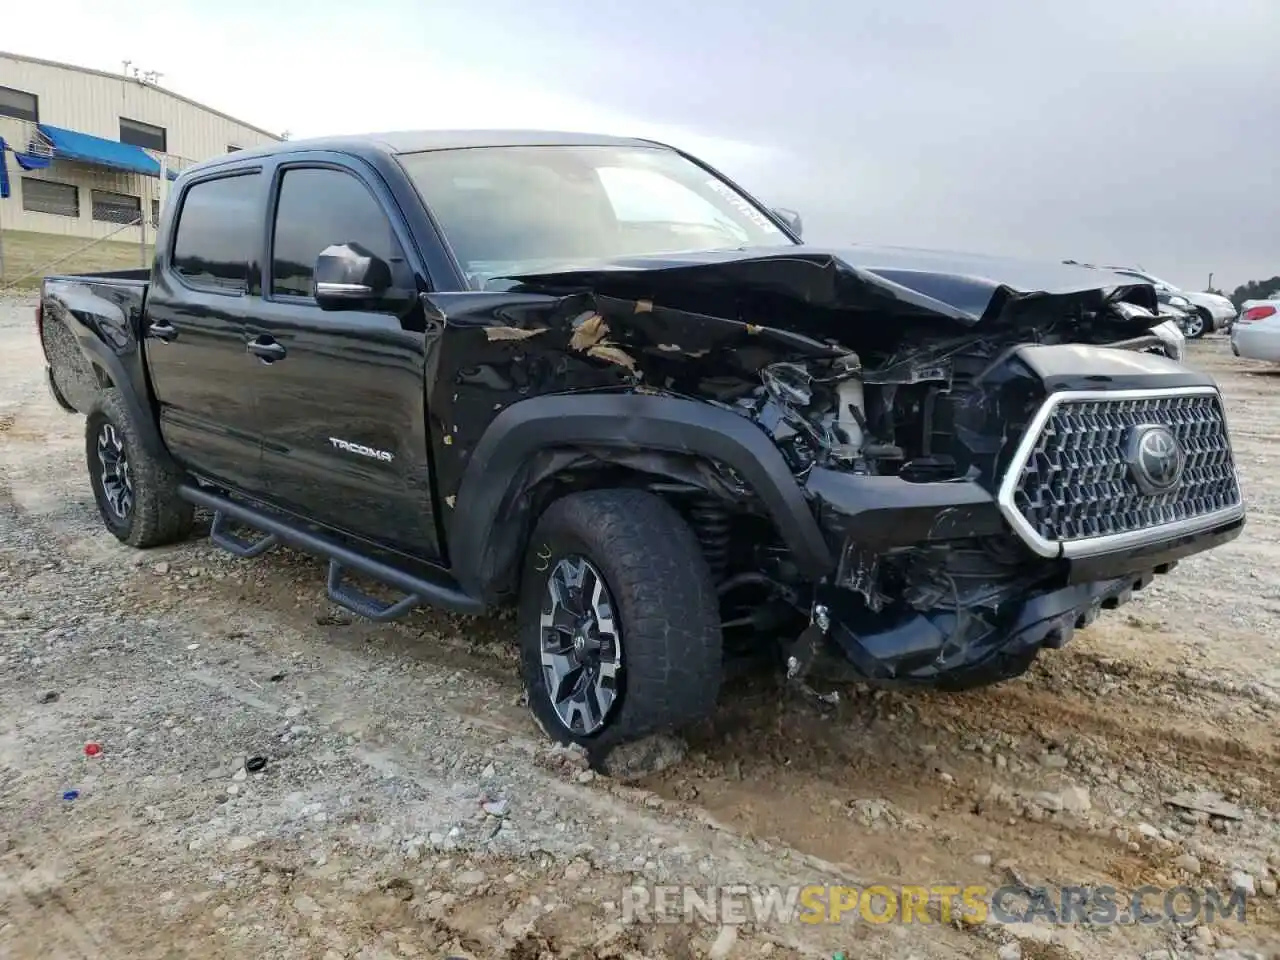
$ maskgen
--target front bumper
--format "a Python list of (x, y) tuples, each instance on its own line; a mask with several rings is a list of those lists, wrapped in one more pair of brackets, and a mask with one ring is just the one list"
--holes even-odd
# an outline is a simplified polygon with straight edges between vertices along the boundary
[[(1101, 609), (1117, 607), (1180, 560), (1238, 538), (1245, 521), (1242, 514), (1177, 534), (1149, 537), (1142, 543), (1084, 556), (1049, 558), (1028, 556), (1028, 563), (1041, 565), (1048, 575), (1041, 584), (1002, 600), (994, 610), (957, 612), (947, 605), (921, 612), (896, 599), (874, 611), (840, 571), (834, 581), (815, 590), (815, 603), (827, 608), (831, 621), (818, 671), (832, 679), (860, 679), (928, 684), (978, 667), (991, 657), (1015, 655), (1034, 648), (1062, 646)], [(824, 531), (842, 544), (856, 544), (861, 557), (874, 557), (917, 548), (944, 547), (950, 542), (1008, 535), (1011, 530), (993, 496), (971, 481), (914, 484), (891, 477), (854, 477), (815, 468), (808, 481), (809, 492), (817, 494)]]
[(1075, 629), (1089, 625), (1101, 609), (1113, 609), (1127, 602), (1158, 575), (1170, 572), (1181, 558), (1225, 544), (1239, 536), (1245, 521), (1240, 517), (1207, 531), (1136, 551), (1077, 561), (1062, 561), (1069, 567), (1047, 585), (1030, 590), (1002, 603), (996, 611), (972, 612), (941, 607), (923, 612), (897, 602), (877, 611), (870, 610), (855, 591), (834, 585), (820, 587), (816, 594), (817, 602), (827, 609), (830, 621), (818, 670), (830, 679), (858, 679), (928, 685), (979, 669), (992, 658), (1015, 656), (1043, 647), (1060, 648), (1071, 639)]
[[(1158, 387), (1121, 384), (1121, 390), (1080, 390), (1075, 382), (1054, 392), (1055, 365), (1069, 361), (1070, 353), (1037, 353), (1023, 353), (1051, 389), (1038, 413), (1025, 426), (994, 492), (975, 480), (914, 483), (895, 477), (861, 476), (815, 467), (805, 482), (826, 537), (843, 558), (835, 576), (815, 589), (815, 609), (823, 607), (822, 673), (839, 663), (850, 676), (877, 681), (931, 684), (978, 668), (991, 659), (1064, 644), (1101, 609), (1118, 606), (1180, 560), (1236, 539), (1245, 525), (1244, 508), (1216, 389), (1202, 382)], [(1128, 458), (1143, 430), (1166, 423), (1186, 453), (1185, 469), (1172, 492), (1145, 495), (1138, 487), (1138, 465)], [(996, 565), (986, 564), (984, 553), (995, 549)], [(1127, 472), (1118, 479), (1113, 467), (1128, 463)], [(1177, 367), (1171, 377), (1196, 376)], [(905, 574), (920, 564), (925, 575)], [(881, 581), (898, 589), (874, 590)]]

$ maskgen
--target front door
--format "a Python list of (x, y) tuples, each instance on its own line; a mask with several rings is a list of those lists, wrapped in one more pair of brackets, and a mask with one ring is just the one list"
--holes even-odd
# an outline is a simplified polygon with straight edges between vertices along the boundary
[(249, 314), (259, 304), (249, 287), (250, 264), (257, 260), (268, 178), (257, 172), (230, 172), (189, 183), (181, 197), (174, 197), (178, 216), (157, 247), (157, 263), (147, 295), (142, 332), (146, 362), (159, 408), (160, 428), (167, 447), (183, 465), (200, 475), (252, 493), (259, 487), (260, 435), (255, 409), (253, 369), (245, 349), (245, 332)]
[(399, 310), (323, 309), (314, 300), (312, 272), (319, 253), (335, 243), (356, 243), (390, 263), (397, 287), (413, 289), (412, 272), (388, 211), (395, 208), (374, 174), (335, 163), (298, 162), (282, 165), (276, 173), (277, 195), (270, 248), (263, 275), (263, 298), (245, 332), (248, 348), (256, 358), (257, 410), (263, 437), (263, 471), (270, 500), (286, 510), (424, 559), (437, 559), (438, 547), (431, 491), (424, 385), (425, 348), (424, 315), (419, 301)]

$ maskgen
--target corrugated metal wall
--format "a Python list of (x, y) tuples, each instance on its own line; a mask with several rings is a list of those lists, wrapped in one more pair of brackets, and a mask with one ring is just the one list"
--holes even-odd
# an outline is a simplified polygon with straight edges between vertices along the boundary
[(177, 98), (164, 89), (122, 76), (114, 77), (16, 59), (0, 54), (0, 85), (36, 94), (39, 98), (40, 121), (112, 140), (119, 139), (119, 119), (123, 117), (166, 128), (168, 134), (167, 153), (200, 161), (226, 152), (228, 146), (252, 147), (271, 142), (273, 137)]
[[(276, 137), (179, 98), (160, 87), (122, 76), (104, 75), (0, 54), (0, 85), (38, 96), (39, 122), (118, 141), (121, 117), (165, 128), (170, 166), (177, 168), (226, 153), (230, 145), (246, 149), (275, 141)], [(8, 166), (13, 195), (0, 203), (0, 231), (26, 231), (74, 237), (106, 238), (135, 243), (155, 238), (151, 223), (152, 201), (160, 198), (160, 184), (157, 178), (113, 172), (76, 163), (55, 160), (49, 168), (28, 172), (17, 168), (10, 155)], [(79, 216), (31, 211), (23, 198), (24, 179), (46, 180), (77, 187)], [(103, 203), (98, 204), (99, 219), (94, 219), (94, 190), (138, 198), (145, 223), (142, 231), (137, 227), (120, 228), (118, 203), (114, 213)], [(0, 136), (16, 149), (25, 149), (32, 125), (0, 115)]]

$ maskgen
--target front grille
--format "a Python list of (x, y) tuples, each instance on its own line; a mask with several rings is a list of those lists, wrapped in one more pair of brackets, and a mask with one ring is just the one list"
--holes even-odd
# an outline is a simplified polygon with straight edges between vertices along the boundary
[[(1018, 478), (1006, 491), (1005, 504), (1025, 521), (1024, 537), (1032, 533), (1043, 545), (1123, 535), (1180, 522), (1190, 522), (1239, 507), (1241, 498), (1220, 397), (1216, 391), (1172, 395), (1092, 394), (1050, 398), (1051, 410), (1027, 451), (1025, 444), (1009, 468)], [(1130, 442), (1134, 430), (1149, 425), (1164, 426), (1174, 435), (1186, 457), (1180, 479), (1168, 492), (1149, 493), (1140, 488), (1130, 463)]]

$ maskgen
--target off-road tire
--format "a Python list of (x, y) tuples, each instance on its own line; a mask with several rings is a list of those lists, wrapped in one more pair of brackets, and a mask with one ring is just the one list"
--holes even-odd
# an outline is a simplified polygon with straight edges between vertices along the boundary
[[(186, 539), (193, 529), (194, 506), (179, 497), (177, 491), (183, 476), (149, 454), (118, 390), (109, 388), (102, 390), (86, 415), (86, 461), (96, 502), (105, 526), (122, 542), (141, 549), (171, 544)], [(98, 452), (98, 443), (104, 424), (110, 424), (120, 440), (132, 480), (132, 508), (121, 518), (111, 506), (105, 489)]]
[[(693, 724), (713, 714), (722, 678), (722, 640), (717, 595), (697, 538), (676, 510), (656, 495), (633, 489), (605, 489), (572, 494), (553, 503), (542, 515), (528, 544), (522, 573), (519, 604), (519, 628), (522, 674), (532, 714), (548, 737), (563, 744), (578, 743), (596, 765), (618, 744)], [(611, 598), (623, 652), (618, 696), (599, 730), (585, 737), (562, 723), (549, 696), (542, 661), (541, 614), (549, 602), (548, 583), (560, 560), (583, 557), (600, 573)]]

